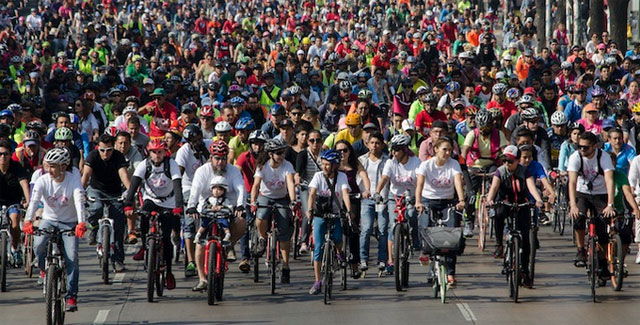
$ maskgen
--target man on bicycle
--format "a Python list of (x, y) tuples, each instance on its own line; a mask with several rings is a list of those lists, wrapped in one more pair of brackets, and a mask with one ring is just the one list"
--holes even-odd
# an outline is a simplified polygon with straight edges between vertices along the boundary
[[(611, 217), (615, 216), (614, 203), (615, 188), (614, 179), (614, 167), (610, 155), (598, 148), (598, 137), (590, 132), (584, 132), (580, 137), (578, 143), (578, 150), (570, 156), (567, 169), (569, 176), (569, 192), (570, 214), (575, 220), (574, 227), (576, 238), (577, 253), (574, 262), (575, 266), (584, 266), (586, 262), (586, 252), (584, 247), (585, 237), (586, 217), (587, 213), (596, 218), (596, 230), (601, 248), (608, 242), (608, 236), (606, 230), (606, 225), (599, 216)], [(601, 257), (600, 266), (607, 266), (606, 262)], [(599, 248), (599, 256), (604, 257), (603, 251)], [(607, 272), (605, 268), (601, 274)]]
[[(141, 186), (143, 202), (140, 210), (148, 212), (154, 211), (158, 213), (162, 230), (162, 239), (165, 264), (167, 269), (166, 284), (167, 289), (171, 290), (175, 288), (175, 279), (171, 269), (173, 252), (171, 238), (172, 230), (179, 234), (180, 217), (183, 211), (183, 201), (180, 169), (175, 161), (166, 155), (166, 146), (162, 139), (154, 139), (149, 142), (147, 148), (150, 156), (140, 163), (134, 172), (132, 181), (125, 198), (124, 203), (125, 214), (129, 217), (133, 215), (133, 201), (138, 190)], [(142, 220), (141, 225), (143, 236), (148, 230), (148, 220)], [(143, 252), (146, 244), (143, 240), (142, 248)]]
[[(114, 232), (115, 244), (113, 257), (114, 263), (114, 271), (119, 272), (125, 271), (124, 260), (125, 256), (123, 243), (125, 228), (125, 217), (123, 213), (123, 205), (115, 199), (120, 198), (123, 192), (122, 185), (128, 190), (130, 183), (127, 171), (128, 164), (123, 154), (114, 149), (115, 138), (107, 134), (101, 134), (98, 140), (98, 148), (89, 153), (85, 163), (82, 175), (82, 183), (83, 187), (90, 186), (87, 189), (87, 196), (91, 198), (114, 198), (111, 204), (109, 214), (114, 222)], [(99, 200), (95, 200), (94, 202), (90, 202), (88, 210), (89, 214), (88, 219), (91, 227), (90, 240), (90, 245), (94, 245), (97, 243), (96, 238), (98, 230), (98, 221), (102, 216), (104, 203)]]
[(492, 118), (487, 110), (481, 109), (476, 116), (476, 128), (470, 131), (465, 138), (462, 149), (462, 157), (465, 157), (468, 168), (468, 175), (465, 175), (466, 183), (466, 216), (464, 232), (464, 236), (468, 238), (473, 237), (476, 193), (481, 193), (482, 177), (474, 174), (477, 173), (489, 173), (496, 170), (500, 151), (507, 146), (507, 140), (504, 134), (494, 126)]
[[(67, 171), (67, 168), (71, 162), (70, 154), (66, 149), (54, 148), (46, 153), (44, 160), (47, 172), (35, 182), (32, 199), (28, 207), (23, 228), (25, 234), (34, 234), (32, 220), (41, 203), (43, 207), (42, 219), (39, 224), (39, 228), (44, 229), (51, 227), (55, 227), (61, 230), (69, 230), (75, 228), (76, 237), (62, 236), (63, 240), (67, 279), (66, 310), (72, 312), (77, 310), (77, 301), (79, 270), (78, 265), (78, 238), (82, 238), (86, 230), (84, 202), (84, 192), (79, 173)], [(35, 252), (40, 270), (40, 279), (44, 282), (45, 270), (45, 260), (47, 253), (46, 249), (49, 235), (35, 237), (34, 244)], [(5, 149), (8, 144), (0, 143), (0, 150)]]

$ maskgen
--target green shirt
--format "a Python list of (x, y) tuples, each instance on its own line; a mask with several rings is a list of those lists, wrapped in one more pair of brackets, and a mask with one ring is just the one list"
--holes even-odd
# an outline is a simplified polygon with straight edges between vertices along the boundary
[(615, 197), (614, 195), (614, 207), (616, 211), (621, 212), (625, 211), (625, 200), (623, 190), (623, 186), (630, 186), (628, 178), (625, 174), (621, 172), (616, 170), (614, 173)]

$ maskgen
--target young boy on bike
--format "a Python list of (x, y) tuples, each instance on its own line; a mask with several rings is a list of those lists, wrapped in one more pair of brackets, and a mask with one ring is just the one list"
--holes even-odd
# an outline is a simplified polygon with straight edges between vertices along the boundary
[[(204, 211), (205, 210), (218, 211), (226, 209), (231, 212), (233, 212), (233, 208), (230, 201), (226, 196), (226, 192), (228, 187), (227, 183), (224, 177), (216, 175), (211, 179), (211, 197), (207, 199)], [(201, 219), (201, 224), (195, 236), (194, 241), (199, 242), (204, 234), (205, 235), (210, 223), (213, 221), (217, 222), (223, 230), (225, 234), (222, 242), (229, 243), (231, 237), (229, 220), (225, 218), (221, 219), (211, 220), (210, 218), (202, 216)]]

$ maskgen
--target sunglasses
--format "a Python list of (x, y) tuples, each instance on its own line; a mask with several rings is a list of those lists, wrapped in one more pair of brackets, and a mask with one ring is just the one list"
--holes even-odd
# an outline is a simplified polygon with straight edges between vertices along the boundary
[(587, 150), (591, 148), (591, 146), (585, 145), (579, 145), (578, 148), (580, 150)]
[(341, 149), (338, 149), (336, 150), (344, 154), (345, 153), (349, 153), (349, 149), (345, 148)]
[(290, 112), (290, 115), (297, 116), (304, 114), (301, 112)]
[(507, 159), (505, 159), (502, 160), (504, 164), (505, 162), (511, 164), (515, 162), (515, 160)]
[(310, 143), (321, 143), (321, 139), (317, 138), (309, 138), (307, 141)]
[(113, 147), (109, 147), (107, 148), (99, 148), (98, 150), (103, 153), (110, 152), (114, 149)]
[(0, 152), (0, 156), (8, 156), (11, 154), (8, 152)]
[(150, 153), (152, 153), (156, 155), (158, 155), (166, 151), (162, 150), (151, 150)]
[(223, 161), (227, 159), (225, 157), (217, 156), (212, 157), (215, 159), (213, 160), (219, 161)]
[(285, 150), (281, 150), (273, 152), (274, 155), (278, 155), (280, 156), (284, 154), (285, 152)]

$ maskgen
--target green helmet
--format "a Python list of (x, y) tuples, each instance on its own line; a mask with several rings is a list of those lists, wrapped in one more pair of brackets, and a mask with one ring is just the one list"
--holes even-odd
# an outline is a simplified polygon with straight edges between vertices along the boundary
[(65, 127), (61, 127), (56, 130), (54, 136), (54, 140), (58, 141), (62, 141), (71, 140), (73, 139), (72, 131), (69, 128)]

